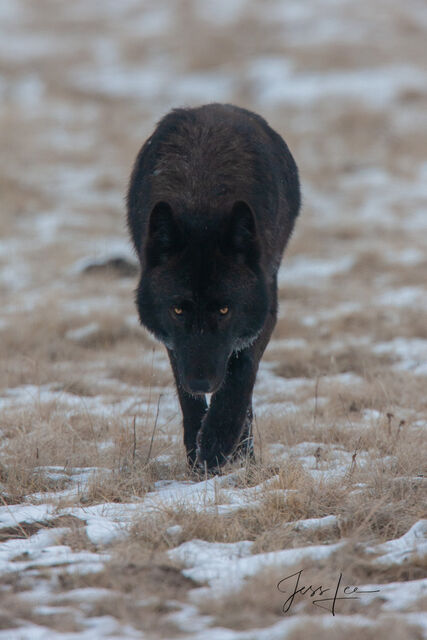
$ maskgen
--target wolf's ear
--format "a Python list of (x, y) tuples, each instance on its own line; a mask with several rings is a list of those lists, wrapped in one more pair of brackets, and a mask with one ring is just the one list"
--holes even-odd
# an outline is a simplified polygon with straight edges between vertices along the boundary
[(227, 216), (223, 238), (223, 246), (226, 254), (234, 255), (240, 261), (245, 261), (249, 263), (255, 262), (258, 257), (259, 249), (255, 218), (251, 208), (245, 201), (236, 201), (233, 206), (230, 214)]
[(182, 234), (175, 219), (171, 206), (166, 202), (161, 201), (156, 204), (151, 212), (149, 222), (147, 249), (147, 256), (148, 264), (152, 267), (165, 262), (171, 257), (182, 249), (183, 245), (183, 239)]

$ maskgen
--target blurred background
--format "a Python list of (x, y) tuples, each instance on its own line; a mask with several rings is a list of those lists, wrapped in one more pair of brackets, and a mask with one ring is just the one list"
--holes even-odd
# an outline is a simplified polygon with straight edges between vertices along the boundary
[[(126, 233), (124, 200), (130, 170), (138, 150), (157, 122), (171, 107), (201, 104), (211, 101), (231, 102), (259, 112), (286, 138), (300, 168), (304, 205), (281, 281), (289, 305), (287, 311), (304, 315), (311, 303), (318, 311), (335, 303), (344, 304), (343, 313), (354, 313), (360, 305), (390, 305), (416, 316), (426, 311), (425, 295), (427, 216), (427, 71), (426, 66), (427, 4), (422, 0), (375, 0), (355, 2), (343, 0), (132, 0), (110, 1), (0, 0), (0, 328), (3, 332), (4, 369), (15, 370), (16, 355), (24, 353), (36, 361), (38, 352), (66, 350), (63, 338), (68, 329), (78, 329), (92, 312), (105, 319), (107, 314), (118, 333), (124, 317), (135, 324), (131, 282), (111, 277), (107, 284), (78, 278), (86, 266), (119, 256), (134, 261)], [(394, 326), (409, 321), (390, 309), (386, 320)], [(134, 269), (118, 266), (114, 275), (132, 275)], [(18, 333), (22, 341), (32, 325), (28, 345), (19, 347)], [(16, 329), (24, 312), (25, 324)], [(51, 322), (50, 335), (43, 331)]]
[[(125, 251), (127, 244), (123, 213), (123, 199), (135, 154), (160, 117), (172, 107), (216, 101), (231, 102), (260, 112), (286, 139), (299, 164), (303, 186), (304, 206), (300, 226), (311, 224), (313, 250), (330, 256), (331, 245), (322, 242), (326, 226), (328, 239), (333, 234), (334, 254), (353, 253), (355, 245), (347, 245), (347, 234), (355, 233), (368, 250), (387, 241), (389, 234), (404, 221), (406, 229), (415, 231), (409, 254), (415, 261), (418, 234), (427, 231), (425, 206), (427, 106), (426, 37), (427, 31), (427, 4), (422, 0), (380, 0), (353, 2), (345, 0), (136, 0), (106, 1), (2, 0), (0, 6), (0, 111), (1, 212), (0, 289), (4, 300), (31, 285), (34, 305), (41, 287), (52, 287), (77, 257)], [(35, 250), (42, 263), (32, 264)]]
[[(138, 150), (159, 119), (172, 107), (201, 104), (212, 101), (231, 102), (259, 112), (284, 136), (299, 166), (304, 206), (280, 272), (280, 316), (273, 342), (265, 357), (281, 378), (371, 370), (384, 364), (384, 359), (402, 359), (407, 370), (423, 372), (427, 358), (427, 73), (426, 62), (427, 6), (424, 0), (360, 0), (262, 0), (73, 0), (0, 0), (0, 388), (48, 384), (86, 396), (111, 391), (114, 379), (123, 385), (115, 393), (130, 396), (154, 374), (160, 390), (172, 382), (163, 349), (139, 328), (132, 297), (138, 271), (125, 225), (125, 196), (131, 167)], [(171, 404), (177, 430), (180, 420), (176, 405)]]

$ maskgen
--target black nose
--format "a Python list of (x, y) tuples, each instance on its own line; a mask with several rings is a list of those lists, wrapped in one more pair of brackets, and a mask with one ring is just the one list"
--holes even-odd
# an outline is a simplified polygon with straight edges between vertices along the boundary
[(207, 379), (199, 379), (196, 378), (188, 380), (188, 386), (192, 393), (209, 393), (211, 389), (211, 382)]

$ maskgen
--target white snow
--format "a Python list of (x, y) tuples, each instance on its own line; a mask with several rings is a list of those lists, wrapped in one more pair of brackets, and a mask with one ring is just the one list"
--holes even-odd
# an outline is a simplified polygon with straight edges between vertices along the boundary
[(333, 529), (337, 527), (339, 522), (337, 517), (333, 515), (316, 518), (312, 518), (286, 523), (286, 526), (289, 526), (296, 531), (317, 531)]
[(0, 506), (0, 528), (15, 527), (19, 523), (29, 523), (41, 521), (45, 521), (54, 514), (54, 507), (46, 504), (40, 505), (12, 505)]
[[(382, 607), (384, 611), (404, 611), (408, 609), (419, 600), (427, 595), (427, 578), (414, 580), (403, 583), (401, 582), (396, 582), (384, 584), (364, 584), (359, 587), (360, 590), (379, 590), (378, 597), (385, 601)], [(360, 595), (362, 605), (372, 602), (373, 594)]]
[(398, 264), (412, 266), (421, 263), (427, 259), (426, 253), (419, 249), (415, 247), (408, 247), (399, 251), (385, 251), (384, 256), (391, 264)]
[(296, 284), (304, 286), (317, 286), (319, 280), (332, 277), (337, 274), (344, 273), (350, 270), (354, 264), (355, 260), (353, 256), (346, 256), (330, 260), (322, 259), (315, 259), (309, 256), (300, 255), (291, 259), (285, 260), (279, 271), (279, 286)]
[(243, 547), (238, 543), (211, 543), (200, 540), (193, 540), (182, 544), (176, 548), (169, 551), (168, 555), (175, 561), (180, 562), (185, 567), (183, 571), (184, 575), (202, 584), (206, 582), (224, 595), (226, 592), (240, 587), (245, 577), (252, 576), (264, 569), (280, 567), (284, 570), (297, 564), (303, 564), (313, 560), (326, 559), (343, 546), (342, 542), (330, 545), (316, 545), (254, 555), (249, 555), (251, 542), (245, 542)]
[(420, 338), (407, 338), (397, 337), (388, 342), (379, 343), (374, 346), (373, 351), (380, 354), (384, 353), (396, 356), (401, 361), (394, 368), (408, 370), (419, 375), (427, 375), (427, 340)]
[(398, 307), (409, 307), (411, 308), (418, 307), (422, 309), (427, 307), (427, 290), (420, 287), (409, 286), (387, 290), (379, 296), (378, 303), (380, 304)]
[(384, 566), (390, 566), (404, 564), (412, 560), (414, 555), (422, 558), (427, 552), (427, 519), (417, 521), (402, 537), (384, 543), (366, 548), (368, 553), (377, 554), (382, 554), (374, 561), (377, 565)]
[(93, 322), (73, 330), (66, 331), (65, 337), (70, 340), (76, 341), (78, 342), (94, 335), (99, 331), (100, 327), (98, 323)]
[(427, 84), (427, 74), (419, 67), (400, 65), (373, 68), (349, 69), (344, 72), (334, 70), (317, 73), (290, 70), (286, 63), (282, 67), (277, 66), (273, 72), (267, 61), (264, 66), (259, 62), (249, 72), (254, 84), (258, 104), (264, 107), (268, 107), (288, 104), (301, 107), (323, 100), (356, 100), (372, 108), (382, 108), (394, 101), (401, 91), (416, 88)]
[(58, 528), (54, 529), (43, 529), (30, 537), (21, 539), (13, 538), (2, 543), (0, 550), (0, 570), (2, 574), (19, 572), (30, 570), (35, 567), (61, 567), (62, 570), (70, 572), (88, 573), (102, 570), (109, 555), (98, 553), (72, 551), (68, 546), (57, 544), (64, 533), (68, 532), (68, 528)]

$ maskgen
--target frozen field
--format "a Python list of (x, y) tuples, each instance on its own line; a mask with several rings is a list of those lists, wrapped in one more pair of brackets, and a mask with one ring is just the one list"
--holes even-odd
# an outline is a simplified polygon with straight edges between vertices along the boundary
[[(207, 640), (415, 640), (427, 638), (427, 72), (427, 4), (421, 0), (282, 0), (73, 0), (0, 0), (0, 640), (133, 638)], [(232, 102), (259, 112), (285, 137), (300, 167), (304, 205), (280, 271), (280, 319), (261, 366), (255, 391), (257, 465), (225, 468), (221, 476), (198, 480), (186, 470), (178, 405), (164, 349), (139, 327), (133, 302), (137, 276), (125, 226), (124, 197), (131, 165), (142, 142), (168, 108), (212, 101)], [(289, 600), (298, 575), (299, 588), (313, 586)], [(128, 260), (106, 269), (105, 261), (118, 257)]]

